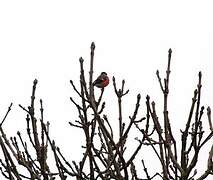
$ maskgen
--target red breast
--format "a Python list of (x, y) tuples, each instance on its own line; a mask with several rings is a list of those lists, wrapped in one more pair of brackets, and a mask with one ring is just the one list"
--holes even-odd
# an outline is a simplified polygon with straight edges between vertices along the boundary
[(107, 77), (102, 83), (105, 88), (109, 83), (109, 78)]

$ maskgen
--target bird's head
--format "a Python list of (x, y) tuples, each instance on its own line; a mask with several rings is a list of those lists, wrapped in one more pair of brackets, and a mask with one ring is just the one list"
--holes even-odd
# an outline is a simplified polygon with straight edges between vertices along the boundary
[(101, 75), (103, 75), (107, 76), (107, 73), (106, 72), (102, 72)]

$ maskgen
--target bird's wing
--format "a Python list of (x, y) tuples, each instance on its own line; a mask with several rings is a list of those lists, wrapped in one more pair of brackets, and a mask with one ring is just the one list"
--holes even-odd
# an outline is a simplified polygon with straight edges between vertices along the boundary
[(102, 78), (103, 79), (100, 78), (96, 79), (93, 83), (93, 85), (95, 85), (103, 82), (104, 79)]

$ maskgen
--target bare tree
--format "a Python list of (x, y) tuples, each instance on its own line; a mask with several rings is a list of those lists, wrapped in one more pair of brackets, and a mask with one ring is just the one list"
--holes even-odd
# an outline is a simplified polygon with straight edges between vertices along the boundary
[[(11, 109), (12, 103), (9, 107), (7, 112), (0, 125), (0, 143), (2, 152), (1, 167), (1, 172), (5, 179), (37, 179), (52, 180), (58, 178), (64, 180), (70, 177), (79, 180), (113, 179), (120, 180), (149, 180), (158, 178), (165, 180), (201, 180), (213, 174), (213, 146), (210, 148), (206, 170), (199, 177), (195, 167), (198, 162), (198, 158), (201, 150), (213, 136), (213, 130), (211, 118), (211, 110), (209, 106), (207, 109), (207, 114), (210, 130), (207, 134), (203, 129), (202, 122), (202, 117), (204, 113), (204, 108), (201, 104), (201, 81), (202, 75), (199, 71), (198, 78), (198, 83), (193, 95), (191, 106), (184, 130), (181, 130), (181, 143), (178, 143), (178, 138), (174, 136), (174, 131), (171, 127), (168, 105), (171, 56), (173, 50), (169, 49), (168, 56), (168, 63), (166, 71), (166, 77), (162, 80), (158, 70), (156, 73), (162, 93), (164, 101), (163, 108), (163, 124), (159, 120), (154, 103), (147, 94), (146, 101), (146, 113), (143, 118), (138, 115), (141, 99), (141, 94), (137, 95), (135, 106), (127, 122), (123, 116), (123, 99), (130, 91), (125, 89), (125, 82), (123, 79), (121, 87), (117, 86), (115, 77), (113, 77), (113, 85), (118, 104), (118, 131), (114, 130), (106, 114), (104, 114), (104, 109), (106, 105), (102, 98), (104, 93), (104, 87), (99, 95), (95, 94), (93, 83), (93, 70), (95, 45), (93, 42), (91, 46), (89, 76), (88, 82), (86, 78), (83, 58), (79, 58), (80, 66), (80, 86), (78, 89), (72, 80), (70, 82), (74, 91), (79, 97), (79, 99), (69, 98), (78, 111), (78, 119), (74, 122), (69, 122), (70, 125), (84, 132), (85, 142), (82, 147), (84, 151), (80, 162), (69, 162), (55, 142), (49, 134), (49, 129), (50, 123), (44, 121), (42, 100), (40, 100), (40, 115), (36, 114), (34, 103), (35, 101), (35, 94), (38, 81), (34, 79), (30, 104), (27, 108), (21, 105), (20, 108), (26, 112), (26, 123), (27, 137), (23, 137), (21, 133), (17, 131), (17, 135), (8, 139), (3, 128), (4, 123)], [(141, 165), (135, 164), (135, 159), (143, 146), (148, 146), (153, 149), (153, 152), (156, 156), (156, 161), (160, 161), (161, 171), (150, 175), (143, 159), (141, 161)], [(141, 137), (135, 137), (137, 146), (129, 157), (125, 156), (126, 150), (131, 149), (128, 145), (129, 133), (134, 130), (140, 132)], [(48, 157), (51, 152), (54, 157), (54, 163), (56, 168), (51, 167), (52, 162), (48, 161)], [(144, 171), (145, 177), (139, 177), (137, 171)], [(115, 133), (119, 133), (119, 138), (115, 139)], [(182, 151), (177, 151), (179, 145)]]

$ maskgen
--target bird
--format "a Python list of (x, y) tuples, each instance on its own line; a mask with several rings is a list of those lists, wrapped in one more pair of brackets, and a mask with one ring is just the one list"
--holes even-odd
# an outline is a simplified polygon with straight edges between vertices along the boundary
[(96, 86), (98, 88), (102, 88), (106, 87), (109, 83), (109, 77), (108, 77), (106, 72), (102, 72), (93, 83), (93, 86)]

